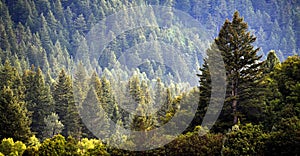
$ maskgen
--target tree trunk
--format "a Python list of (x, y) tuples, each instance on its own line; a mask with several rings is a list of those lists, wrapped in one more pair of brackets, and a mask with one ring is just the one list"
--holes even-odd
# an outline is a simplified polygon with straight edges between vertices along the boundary
[(233, 120), (233, 124), (236, 124), (238, 122), (238, 118), (236, 113), (237, 111), (237, 102), (238, 102), (236, 98), (237, 98), (237, 92), (238, 88), (237, 90), (238, 86), (237, 88), (238, 84), (238, 80), (236, 79), (234, 80), (232, 80), (232, 97), (234, 98), (232, 102), (233, 116), (234, 114)]

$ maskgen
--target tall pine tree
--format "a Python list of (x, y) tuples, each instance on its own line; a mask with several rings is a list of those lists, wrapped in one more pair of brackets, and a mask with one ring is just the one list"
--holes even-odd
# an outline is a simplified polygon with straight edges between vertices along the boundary
[(30, 138), (32, 134), (30, 128), (31, 121), (29, 117), (30, 113), (28, 112), (26, 104), (24, 100), (24, 89), (22, 80), (19, 75), (18, 71), (13, 67), (11, 66), (9, 61), (7, 60), (4, 65), (0, 67), (0, 81), (1, 79), (0, 86), (0, 127), (1, 125), (0, 139), (6, 138), (10, 137), (22, 141), (26, 141)]
[(35, 73), (34, 68), (33, 66), (31, 70), (27, 70), (24, 72), (23, 79), (24, 84), (25, 88), (25, 102), (26, 100), (28, 106), (28, 110), (32, 113), (32, 119), (31, 130), (36, 133), (36, 136), (41, 139), (43, 134), (43, 130), (45, 126), (44, 119), (54, 111), (53, 99), (50, 91), (50, 87), (46, 84), (45, 85), (44, 77), (40, 68), (39, 67)]
[(224, 106), (216, 126), (215, 127), (217, 131), (223, 131), (235, 124), (240, 120), (243, 122), (248, 122), (259, 123), (263, 107), (262, 96), (262, 88), (261, 84), (262, 76), (262, 62), (259, 61), (261, 57), (257, 55), (259, 48), (254, 48), (253, 43), (255, 42), (256, 38), (248, 32), (248, 26), (246, 22), (244, 22), (242, 17), (240, 17), (237, 11), (234, 14), (232, 21), (226, 20), (219, 33), (215, 41), (218, 49), (221, 53), (225, 66), (227, 81), (226, 97)]
[(30, 128), (31, 121), (29, 117), (29, 113), (27, 109), (26, 108), (26, 104), (23, 100), (19, 99), (18, 95), (14, 94), (13, 90), (8, 87), (4, 86), (0, 92), (0, 120), (1, 118), (0, 124), (1, 128), (0, 133), (0, 139), (7, 138), (13, 138), (16, 140), (27, 142), (28, 140), (32, 135)]
[(55, 110), (61, 120), (63, 125), (65, 126), (62, 132), (63, 136), (68, 136), (70, 135), (76, 138), (80, 138), (81, 137), (80, 118), (78, 110), (77, 110), (74, 98), (72, 82), (71, 78), (66, 74), (64, 70), (63, 69), (60, 73), (57, 81), (54, 85), (53, 96), (55, 103)]

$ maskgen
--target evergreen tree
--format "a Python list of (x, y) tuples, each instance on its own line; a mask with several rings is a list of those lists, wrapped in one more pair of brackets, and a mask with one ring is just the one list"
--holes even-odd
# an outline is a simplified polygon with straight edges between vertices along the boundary
[(52, 50), (53, 46), (53, 42), (51, 41), (50, 34), (49, 30), (50, 30), (47, 22), (43, 14), (41, 14), (40, 18), (41, 22), (41, 26), (42, 25), (39, 32), (40, 32), (41, 41), (43, 46), (47, 53), (50, 53)]
[[(201, 74), (196, 75), (200, 77), (199, 96), (199, 101), (197, 111), (193, 121), (190, 126), (192, 128), (200, 124), (203, 126), (212, 126), (216, 120), (215, 117), (219, 116), (219, 110), (222, 109), (224, 113), (221, 120), (230, 121), (232, 118), (230, 114), (231, 112), (231, 105), (223, 105), (225, 96), (224, 93), (226, 92), (225, 87), (226, 89), (226, 80), (225, 67), (221, 53), (218, 49), (217, 45), (214, 42), (207, 51), (207, 58), (204, 59), (204, 63), (200, 69)], [(217, 124), (220, 128), (229, 123), (221, 122)]]
[(231, 124), (236, 124), (239, 117), (242, 122), (250, 122), (257, 123), (261, 121), (260, 116), (262, 112), (263, 105), (262, 98), (262, 85), (261, 87), (262, 73), (261, 62), (258, 60), (262, 57), (257, 55), (259, 48), (255, 49), (252, 44), (255, 42), (256, 38), (247, 31), (248, 27), (247, 23), (244, 22), (242, 17), (240, 17), (237, 11), (234, 14), (232, 22), (227, 19), (222, 27), (218, 36), (215, 40), (215, 42), (222, 55), (225, 65), (227, 80), (227, 88), (226, 101), (224, 105), (226, 108), (229, 104), (231, 107), (231, 115), (233, 120), (230, 122), (224, 118), (227, 113), (223, 111), (220, 117), (220, 123), (227, 123), (227, 128), (229, 128)]
[(137, 77), (133, 77), (132, 84), (133, 85), (131, 89), (131, 95), (136, 95), (140, 96), (136, 98), (136, 106), (135, 115), (132, 115), (131, 118), (131, 129), (137, 131), (147, 131), (153, 129), (156, 124), (156, 120), (154, 116), (151, 111), (153, 106), (151, 103), (151, 100), (148, 93), (148, 87), (146, 83), (145, 85), (145, 81), (141, 81), (143, 82), (140, 84), (139, 83), (139, 78)]
[(162, 83), (160, 78), (157, 78), (156, 80), (155, 89), (154, 104), (156, 106), (161, 106), (164, 101), (166, 95), (165, 94), (165, 88), (163, 83)]
[(102, 95), (102, 83), (100, 79), (96, 73), (97, 72), (93, 72), (92, 76), (91, 77), (89, 82), (89, 86), (94, 87), (97, 97), (100, 99)]
[(148, 107), (145, 101), (144, 96), (138, 105), (136, 111), (136, 115), (130, 116), (132, 117), (131, 124), (130, 126), (132, 130), (137, 131), (148, 131), (154, 128), (155, 124), (154, 123), (154, 119), (152, 115), (148, 114), (147, 114), (146, 110), (147, 112)]
[(81, 105), (88, 91), (88, 76), (84, 67), (82, 63), (83, 62), (79, 62), (78, 64), (75, 72), (73, 84), (75, 92), (74, 91), (75, 101), (78, 106), (82, 106)]
[(276, 54), (274, 50), (271, 50), (268, 54), (266, 62), (265, 60), (263, 65), (265, 69), (265, 71), (263, 72), (268, 73), (269, 73), (275, 69), (276, 65), (280, 64), (280, 61)]
[(94, 87), (91, 87), (88, 92), (87, 96), (83, 102), (80, 112), (84, 124), (84, 128), (83, 129), (85, 134), (84, 135), (89, 138), (101, 137), (106, 137), (107, 133), (108, 132), (106, 132), (109, 127), (108, 118), (108, 113), (105, 113), (105, 110), (100, 108), (101, 106), (100, 102), (94, 89)]
[(101, 90), (102, 88), (100, 99), (100, 103), (102, 107), (107, 113), (110, 118), (116, 123), (119, 118), (120, 118), (118, 110), (118, 106), (112, 91), (110, 82), (104, 77), (103, 76), (101, 80), (102, 84)]
[(73, 88), (71, 78), (66, 74), (64, 70), (62, 70), (59, 75), (57, 81), (54, 85), (53, 96), (55, 103), (55, 110), (61, 120), (63, 125), (65, 126), (63, 132), (62, 130), (62, 134), (65, 136), (71, 135), (75, 137), (76, 138), (80, 138), (81, 133), (80, 126), (79, 122), (80, 120), (79, 112), (77, 110), (74, 99)]
[[(0, 41), (1, 45), (0, 47), (3, 51), (10, 50), (11, 46), (8, 39), (9, 37), (6, 32), (5, 30), (5, 26), (3, 24), (0, 24), (0, 32), (1, 36)], [(6, 55), (1, 54), (2, 58), (4, 58), (8, 56)], [(0, 22), (2, 23), (2, 21)]]
[(54, 8), (53, 6), (54, 12), (53, 12), (55, 16), (56, 18), (57, 16), (57, 18), (60, 22), (61, 23), (64, 25), (66, 24), (66, 21), (64, 16), (63, 7), (61, 1), (62, 0), (58, 0), (54, 2)]
[[(18, 70), (17, 72), (16, 68), (12, 67), (9, 60), (6, 60), (4, 64), (0, 69), (0, 89), (1, 89), (5, 86), (10, 87), (16, 95), (20, 97), (21, 99), (25, 98), (23, 96), (24, 88), (22, 80), (19, 75)], [(20, 96), (19, 94), (20, 92)]]
[(0, 124), (1, 128), (0, 137), (1, 139), (6, 138), (13, 138), (16, 140), (27, 142), (28, 140), (32, 135), (30, 128), (31, 121), (29, 117), (29, 113), (26, 107), (26, 103), (21, 99), (20, 100), (20, 95), (16, 95), (10, 87), (3, 86), (1, 89), (0, 94), (0, 117), (1, 119)]
[(265, 76), (263, 81), (266, 85), (265, 92), (265, 96), (266, 108), (265, 115), (263, 123), (265, 129), (271, 130), (275, 122), (277, 122), (277, 117), (279, 120), (280, 116), (278, 113), (282, 110), (281, 100), (282, 96), (278, 88), (278, 82), (273, 78), (276, 74), (277, 68), (281, 68), (281, 64), (275, 52), (276, 51), (270, 51), (267, 57), (267, 60), (265, 60), (263, 65), (265, 70), (264, 71)]
[(159, 93), (161, 94), (165, 94), (165, 96), (163, 100), (162, 98), (162, 102), (159, 106), (160, 108), (157, 112), (157, 116), (159, 124), (162, 125), (166, 123), (167, 123), (170, 118), (169, 114), (172, 110), (172, 105), (173, 101), (170, 89), (168, 89), (170, 88), (166, 89), (165, 93)]
[(207, 60), (206, 58), (204, 61), (204, 63), (200, 69), (199, 69), (201, 73), (197, 75), (199, 77), (200, 81), (199, 80), (200, 84), (199, 89), (200, 90), (199, 103), (197, 110), (197, 112), (195, 115), (194, 119), (190, 125), (192, 126), (201, 125), (202, 122), (206, 111), (210, 101), (211, 93), (211, 79), (210, 72)]
[(51, 113), (51, 114), (45, 117), (44, 119), (45, 127), (43, 133), (43, 137), (44, 139), (51, 138), (56, 135), (62, 132), (64, 126), (59, 120), (59, 118), (57, 114), (55, 113)]
[(31, 70), (27, 70), (24, 72), (23, 79), (24, 84), (25, 88), (25, 102), (26, 100), (28, 106), (28, 110), (32, 113), (32, 119), (31, 130), (36, 133), (36, 136), (41, 139), (42, 138), (43, 130), (45, 126), (44, 120), (50, 113), (54, 111), (54, 108), (52, 96), (50, 91), (50, 87), (46, 84), (45, 83), (44, 78), (42, 72), (40, 68), (39, 67), (35, 73), (34, 68), (33, 66)]
[(132, 104), (132, 107), (130, 108), (137, 108), (137, 104), (141, 101), (142, 95), (141, 87), (140, 84), (140, 80), (138, 76), (139, 75), (134, 75), (129, 81), (129, 82), (128, 86), (129, 84), (128, 90), (129, 88), (129, 93), (132, 99), (133, 100), (131, 104)]
[(275, 120), (276, 122), (282, 118), (290, 118), (294, 116), (295, 116), (299, 117), (300, 113), (299, 106), (300, 100), (299, 96), (300, 84), (300, 69), (300, 57), (298, 56), (293, 56), (291, 57), (287, 57), (289, 58), (285, 61), (270, 74), (269, 83), (268, 87), (271, 93), (271, 97), (266, 99), (268, 103), (270, 103), (271, 110), (274, 114), (274, 118), (270, 119), (271, 123), (275, 124)]
[(74, 24), (74, 26), (75, 30), (79, 31), (80, 34), (85, 34), (87, 30), (87, 26), (86, 21), (83, 15), (81, 14), (75, 19)]

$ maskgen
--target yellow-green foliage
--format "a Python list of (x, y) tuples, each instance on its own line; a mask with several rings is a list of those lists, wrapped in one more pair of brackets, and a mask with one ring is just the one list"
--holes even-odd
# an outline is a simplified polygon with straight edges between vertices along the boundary
[(192, 155), (220, 155), (220, 153), (222, 146), (222, 141), (223, 137), (222, 134), (218, 134), (206, 133), (207, 131), (203, 128), (199, 126), (196, 126), (193, 132), (189, 132), (186, 134), (182, 134), (176, 139), (169, 144), (168, 143), (167, 150), (166, 148), (168, 154), (173, 155), (184, 155), (188, 153)]
[(26, 149), (26, 145), (20, 141), (18, 141), (14, 142), (12, 138), (7, 138), (9, 139), (3, 139), (0, 145), (0, 152), (5, 155), (12, 155), (16, 156), (24, 154), (23, 153)]
[(237, 126), (233, 126), (233, 130), (226, 135), (224, 146), (222, 150), (222, 151), (224, 155), (262, 155), (265, 149), (265, 141), (269, 138), (269, 134), (264, 133), (262, 130), (261, 126), (257, 125), (252, 125), (250, 122), (249, 124), (243, 125), (241, 127), (237, 128)]
[(108, 155), (107, 151), (105, 150), (106, 148), (104, 144), (99, 140), (95, 139), (90, 139), (90, 140), (86, 138), (84, 138), (80, 141), (79, 141), (77, 145), (78, 145), (78, 153), (81, 155), (91, 155), (96, 154), (97, 156), (97, 152), (99, 155)]

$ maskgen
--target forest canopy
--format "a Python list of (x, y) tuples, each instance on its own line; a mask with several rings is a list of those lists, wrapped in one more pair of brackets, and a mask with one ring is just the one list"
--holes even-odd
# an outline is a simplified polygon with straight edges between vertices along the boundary
[[(181, 155), (185, 154), (194, 155), (296, 155), (300, 153), (300, 4), (297, 0), (278, 0), (245, 0), (241, 2), (236, 0), (221, 0), (217, 1), (201, 0), (82, 0), (0, 0), (0, 155)], [(154, 6), (162, 6), (160, 17), (156, 14), (148, 11), (159, 7)], [(124, 13), (118, 21), (110, 19), (119, 13)], [(135, 24), (139, 21), (137, 17), (145, 17), (144, 23)], [(121, 30), (128, 25), (136, 27), (132, 30)], [(140, 12), (133, 8), (142, 8)], [(158, 25), (153, 26), (152, 21)], [(182, 17), (187, 17), (181, 22)]]

